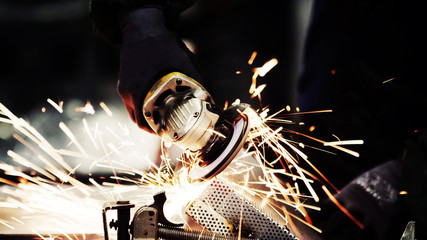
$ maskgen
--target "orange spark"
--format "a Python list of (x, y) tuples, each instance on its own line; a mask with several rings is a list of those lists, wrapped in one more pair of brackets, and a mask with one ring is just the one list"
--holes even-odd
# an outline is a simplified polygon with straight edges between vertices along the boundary
[(313, 124), (309, 129), (310, 133), (311, 132), (315, 130), (315, 126)]
[(335, 205), (338, 206), (341, 211), (345, 214), (361, 229), (365, 228), (364, 227), (364, 225), (355, 218), (345, 207), (341, 205), (338, 201), (329, 191), (323, 184), (322, 187), (322, 188), (324, 191)]
[(223, 110), (226, 110), (228, 107), (228, 101), (225, 101)]
[(406, 191), (401, 191), (400, 190), (399, 195), (405, 195), (409, 193)]
[(4, 183), (10, 185), (15, 186), (19, 185), (16, 183), (11, 181), (0, 177), (0, 183)]
[(249, 60), (248, 59), (248, 64), (251, 65), (252, 65), (255, 58), (257, 54), (257, 53), (258, 52), (254, 51), (251, 56)]

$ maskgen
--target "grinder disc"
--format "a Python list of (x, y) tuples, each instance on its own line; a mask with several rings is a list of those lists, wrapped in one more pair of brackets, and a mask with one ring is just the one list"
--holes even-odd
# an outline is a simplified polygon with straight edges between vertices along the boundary
[(243, 146), (250, 130), (248, 118), (245, 114), (241, 114), (241, 117), (234, 123), (230, 140), (216, 159), (212, 160), (209, 164), (202, 166), (197, 165), (191, 168), (189, 172), (189, 177), (193, 180), (206, 180), (212, 178), (224, 170), (236, 156)]

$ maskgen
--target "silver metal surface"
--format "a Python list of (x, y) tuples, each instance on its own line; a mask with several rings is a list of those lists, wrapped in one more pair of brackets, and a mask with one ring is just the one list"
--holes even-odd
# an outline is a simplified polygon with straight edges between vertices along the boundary
[(167, 121), (167, 126), (164, 135), (168, 137), (170, 141), (174, 142), (179, 145), (192, 151), (197, 151), (205, 147), (212, 135), (215, 125), (218, 120), (219, 116), (213, 113), (207, 109), (208, 104), (207, 102), (197, 98), (192, 98), (183, 102), (171, 112), (170, 117)]
[(227, 236), (234, 236), (251, 237), (262, 240), (293, 240), (298, 239), (285, 227), (278, 223), (261, 211), (248, 201), (237, 194), (230, 186), (215, 178), (198, 199), (186, 208), (186, 214), (192, 218), (202, 226), (213, 232)]
[(215, 124), (218, 120), (219, 116), (208, 108), (214, 103), (208, 92), (197, 82), (193, 79), (183, 74), (177, 72), (173, 72), (163, 77), (155, 83), (147, 95), (143, 105), (143, 109), (144, 117), (151, 128), (166, 140), (177, 144), (192, 151), (197, 151), (204, 147), (212, 136)]

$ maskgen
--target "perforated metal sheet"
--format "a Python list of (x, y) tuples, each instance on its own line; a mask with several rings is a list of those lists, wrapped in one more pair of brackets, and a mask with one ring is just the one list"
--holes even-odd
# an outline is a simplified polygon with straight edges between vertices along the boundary
[(238, 236), (239, 232), (239, 226), (241, 226), (241, 236), (246, 237), (253, 237), (262, 240), (293, 240), (297, 239), (286, 227), (281, 225), (274, 221), (268, 216), (259, 210), (253, 205), (241, 197), (230, 187), (216, 178), (207, 188), (199, 198), (186, 208), (186, 214), (203, 226), (209, 230), (216, 233), (228, 236)]

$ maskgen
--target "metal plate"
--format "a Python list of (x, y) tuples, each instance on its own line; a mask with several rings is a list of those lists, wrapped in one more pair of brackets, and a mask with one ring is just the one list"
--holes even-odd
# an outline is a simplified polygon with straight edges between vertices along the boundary
[(187, 207), (186, 214), (192, 218), (201, 225), (212, 232), (228, 236), (238, 236), (240, 225), (241, 237), (253, 237), (262, 240), (293, 240), (298, 239), (285, 227), (277, 223), (246, 200), (241, 197), (229, 186), (215, 178), (212, 182), (197, 200)]

